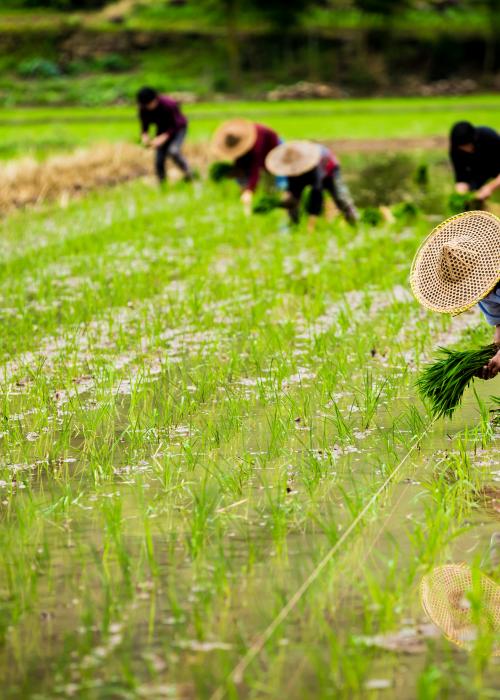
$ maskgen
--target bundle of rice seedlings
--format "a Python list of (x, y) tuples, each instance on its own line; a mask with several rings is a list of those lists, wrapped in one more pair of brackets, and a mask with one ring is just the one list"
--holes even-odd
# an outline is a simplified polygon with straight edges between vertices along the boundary
[(384, 215), (380, 209), (381, 208), (368, 206), (361, 210), (361, 221), (371, 226), (377, 226), (383, 223), (384, 219)]
[(229, 162), (220, 161), (216, 161), (210, 165), (208, 174), (210, 179), (214, 182), (219, 182), (232, 176), (233, 169), (233, 165)]
[(473, 378), (492, 358), (496, 353), (498, 349), (496, 345), (490, 345), (474, 350), (458, 351), (439, 347), (440, 355), (436, 361), (425, 368), (417, 381), (417, 386), (420, 396), (430, 402), (432, 417), (451, 416), (460, 403), (465, 390)]
[(480, 208), (480, 204), (475, 196), (475, 194), (471, 192), (461, 193), (455, 192), (450, 195), (448, 202), (448, 208), (452, 214), (457, 214), (473, 210)]
[(408, 220), (417, 218), (420, 215), (421, 211), (415, 203), (411, 201), (406, 201), (395, 205), (392, 209), (392, 213), (396, 219), (401, 219)]
[(282, 201), (281, 197), (275, 194), (263, 193), (254, 198), (253, 207), (252, 206), (253, 213), (263, 214), (268, 212), (274, 209), (282, 206)]

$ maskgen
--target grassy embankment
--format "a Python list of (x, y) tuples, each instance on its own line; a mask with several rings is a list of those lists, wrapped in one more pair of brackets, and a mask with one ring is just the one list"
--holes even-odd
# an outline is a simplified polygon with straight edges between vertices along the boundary
[[(464, 98), (404, 98), (362, 99), (271, 103), (265, 102), (229, 102), (186, 105), (185, 110), (190, 120), (189, 141), (207, 142), (219, 122), (233, 116), (242, 116), (259, 120), (273, 127), (286, 139), (307, 137), (322, 140), (421, 138), (439, 136), (445, 138), (453, 121), (466, 118), (477, 124), (493, 124), (495, 111), (500, 103), (499, 95), (481, 95)], [(138, 141), (138, 124), (134, 107), (95, 107), (90, 108), (62, 107), (50, 108), (4, 109), (0, 119), (0, 157), (9, 158), (29, 154), (41, 157), (56, 150), (71, 149), (100, 141)]]

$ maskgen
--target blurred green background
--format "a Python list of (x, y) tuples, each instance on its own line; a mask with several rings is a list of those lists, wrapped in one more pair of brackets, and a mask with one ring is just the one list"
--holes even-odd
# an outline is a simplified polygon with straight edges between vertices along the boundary
[[(322, 97), (335, 98), (374, 95), (456, 95), (495, 91), (500, 87), (499, 76), (500, 0), (228, 0), (121, 0), (112, 4), (99, 0), (2, 0), (0, 11), (0, 105), (91, 105), (129, 103), (140, 84), (150, 83), (166, 91), (181, 92), (189, 100), (235, 97), (257, 99), (269, 98)], [(288, 90), (276, 91), (277, 86), (288, 86)]]

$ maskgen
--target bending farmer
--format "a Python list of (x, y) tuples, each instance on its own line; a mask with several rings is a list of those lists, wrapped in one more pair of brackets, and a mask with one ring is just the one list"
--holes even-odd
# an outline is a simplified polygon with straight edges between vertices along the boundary
[(500, 219), (491, 213), (483, 211), (472, 211), (450, 218), (435, 228), (421, 246), (414, 259), (410, 279), (413, 292), (420, 303), (433, 311), (455, 315), (463, 312), (477, 304), (488, 322), (494, 329), (493, 341), (498, 347), (498, 352), (482, 370), (480, 376), (484, 379), (494, 378), (500, 371)]
[(452, 128), (450, 134), (450, 156), (454, 170), (456, 183), (455, 187), (456, 191), (462, 194), (473, 190), (478, 200), (486, 200), (500, 185), (500, 136), (494, 129), (487, 127), (475, 127), (469, 122), (463, 121), (455, 124)]
[(301, 197), (307, 187), (311, 188), (306, 206), (306, 210), (313, 221), (323, 210), (325, 191), (330, 195), (347, 221), (352, 224), (358, 219), (358, 214), (348, 189), (342, 178), (339, 162), (330, 150), (324, 146), (310, 141), (301, 140), (288, 142), (278, 146), (270, 152), (266, 159), (267, 170), (278, 176), (286, 176), (288, 182), (286, 198), (284, 205), (288, 210), (292, 221), (297, 222), (299, 218)]
[[(187, 132), (187, 119), (182, 113), (177, 102), (165, 95), (158, 94), (152, 87), (142, 87), (137, 94), (137, 100), (139, 107), (139, 117), (142, 129), (142, 141), (145, 146), (151, 146), (156, 149), (155, 158), (155, 169), (159, 182), (164, 183), (166, 176), (166, 160), (169, 156), (184, 174), (184, 178), (188, 181), (192, 179), (192, 173), (181, 152), (181, 148)], [(149, 135), (149, 129), (151, 125), (156, 126), (156, 135), (152, 140)]]
[(233, 165), (232, 173), (242, 187), (241, 199), (246, 213), (250, 213), (253, 195), (261, 178), (262, 173), (266, 171), (266, 157), (270, 151), (278, 145), (280, 141), (277, 133), (264, 125), (254, 123), (245, 119), (233, 119), (223, 123), (214, 134), (212, 142), (212, 148), (217, 157), (224, 161), (230, 161)]

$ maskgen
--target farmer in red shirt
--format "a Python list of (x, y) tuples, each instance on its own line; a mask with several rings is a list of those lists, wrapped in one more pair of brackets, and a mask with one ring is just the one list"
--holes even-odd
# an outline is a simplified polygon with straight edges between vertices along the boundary
[[(165, 95), (160, 95), (151, 87), (142, 87), (137, 94), (137, 100), (139, 107), (139, 117), (142, 129), (142, 141), (145, 146), (151, 146), (156, 149), (155, 158), (155, 169), (159, 182), (164, 183), (166, 176), (165, 158), (170, 157), (184, 174), (184, 179), (188, 181), (192, 179), (191, 171), (181, 152), (181, 147), (186, 135), (187, 127), (187, 119), (182, 113), (177, 102)], [(156, 125), (156, 135), (152, 140), (149, 135), (149, 129), (151, 125)]]
[(223, 123), (217, 130), (213, 137), (212, 146), (215, 153), (221, 160), (233, 163), (233, 174), (242, 188), (241, 200), (247, 213), (251, 210), (252, 198), (262, 174), (266, 170), (265, 159), (269, 152), (279, 144), (280, 140), (277, 133), (268, 127), (243, 119), (233, 119)]
[(358, 218), (358, 214), (348, 189), (342, 178), (339, 161), (328, 148), (320, 144), (305, 140), (303, 141), (291, 141), (281, 144), (270, 152), (266, 159), (266, 168), (274, 175), (287, 178), (288, 184), (284, 206), (288, 209), (291, 220), (296, 223), (299, 219), (300, 205), (303, 192), (309, 186), (310, 191), (306, 205), (306, 210), (310, 217), (312, 225), (316, 217), (320, 215), (323, 209), (325, 190), (331, 196), (338, 208), (349, 223), (354, 224)]

